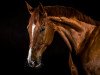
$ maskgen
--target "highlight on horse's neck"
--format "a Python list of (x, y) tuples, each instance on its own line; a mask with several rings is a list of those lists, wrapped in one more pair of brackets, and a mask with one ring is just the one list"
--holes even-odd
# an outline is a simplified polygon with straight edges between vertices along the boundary
[[(82, 25), (83, 31), (81, 32), (76, 32), (76, 31), (72, 29), (71, 33), (73, 38), (76, 42), (77, 48), (76, 53), (77, 51), (77, 54), (81, 52), (82, 49), (81, 49), (83, 46), (83, 42), (85, 46), (87, 40), (90, 36), (95, 27), (95, 25), (88, 24), (84, 22), (81, 22), (80, 20), (80, 25)], [(85, 39), (85, 44), (84, 42)]]
[[(81, 46), (84, 40), (88, 38), (91, 34), (95, 27), (95, 25), (92, 25), (78, 20), (74, 18), (59, 17), (49, 17), (55, 24), (57, 30), (55, 31), (58, 31), (63, 38), (64, 40), (67, 44), (68, 45), (69, 45), (70, 50), (71, 48), (69, 43), (70, 42), (72, 46), (73, 44), (73, 46), (76, 51), (76, 53), (79, 53), (80, 51)], [(66, 26), (70, 27), (69, 28), (69, 30), (65, 28), (68, 28)], [(68, 38), (69, 42), (67, 41)], [(59, 30), (60, 28), (60, 32)]]

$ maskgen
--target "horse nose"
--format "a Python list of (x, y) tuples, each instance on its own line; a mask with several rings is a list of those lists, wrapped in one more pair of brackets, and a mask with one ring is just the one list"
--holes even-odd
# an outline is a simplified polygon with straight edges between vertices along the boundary
[(39, 68), (41, 65), (41, 63), (36, 61), (32, 61), (32, 60), (28, 62), (29, 66), (32, 67)]
[(35, 67), (35, 61), (30, 61), (32, 60), (28, 61), (29, 66), (31, 67)]

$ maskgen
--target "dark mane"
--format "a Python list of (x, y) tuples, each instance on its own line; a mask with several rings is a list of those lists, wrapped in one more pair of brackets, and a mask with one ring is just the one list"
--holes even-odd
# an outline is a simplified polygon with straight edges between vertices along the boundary
[(62, 16), (65, 17), (63, 16), (70, 18), (75, 18), (81, 21), (91, 24), (95, 25), (95, 21), (91, 18), (88, 16), (87, 16), (75, 9), (70, 7), (58, 6), (44, 6), (46, 13), (47, 11), (48, 16), (60, 16), (58, 17)]

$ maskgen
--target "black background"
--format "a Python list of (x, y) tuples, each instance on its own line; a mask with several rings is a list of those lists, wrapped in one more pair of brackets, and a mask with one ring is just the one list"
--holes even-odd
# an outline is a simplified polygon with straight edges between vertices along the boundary
[[(1, 69), (5, 71), (2, 73), (10, 73), (14, 74), (16, 73), (20, 74), (21, 72), (24, 73), (30, 74), (33, 73), (34, 75), (41, 74), (46, 74), (44, 75), (53, 74), (58, 74), (58, 73), (62, 75), (69, 75), (68, 62), (67, 64), (68, 58), (68, 52), (65, 44), (59, 35), (56, 32), (53, 43), (51, 44), (43, 55), (43, 59), (42, 60), (43, 64), (44, 64), (42, 68), (35, 69), (29, 68), (26, 62), (26, 61), (28, 50), (29, 41), (27, 29), (26, 29), (28, 22), (29, 16), (30, 16), (27, 10), (24, 0), (4, 0), (0, 2), (0, 41), (1, 39), (0, 45), (1, 49), (0, 47), (1, 63)], [(38, 6), (39, 2), (40, 2), (44, 5), (58, 5), (69, 6), (74, 8), (91, 17), (96, 20), (100, 20), (99, 2), (97, 0), (93, 1), (93, 0), (87, 2), (87, 0), (79, 0), (81, 1), (75, 0), (27, 0), (32, 7), (34, 8)], [(82, 73), (84, 75), (83, 72), (80, 67), (80, 73)]]

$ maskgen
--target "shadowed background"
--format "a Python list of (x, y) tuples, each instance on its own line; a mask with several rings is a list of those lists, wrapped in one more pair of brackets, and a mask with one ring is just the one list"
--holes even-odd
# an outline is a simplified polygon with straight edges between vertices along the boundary
[[(68, 62), (67, 64), (68, 58), (68, 53), (67, 48), (65, 44), (59, 35), (56, 32), (53, 43), (48, 47), (46, 51), (43, 55), (43, 59), (42, 60), (43, 64), (44, 64), (42, 68), (37, 69), (33, 69), (27, 66), (26, 61), (28, 50), (29, 41), (27, 29), (26, 29), (28, 22), (29, 16), (30, 16), (27, 10), (24, 0), (5, 0), (1, 2), (0, 3), (0, 41), (0, 47), (1, 53), (0, 51), (1, 59), (1, 65), (3, 65), (3, 66), (2, 70), (7, 71), (5, 70), (10, 70), (9, 73), (12, 73), (12, 71), (16, 73), (20, 74), (20, 72), (29, 73), (27, 74), (33, 73), (34, 75), (41, 74), (46, 74), (44, 75), (53, 74), (57, 74), (58, 73), (62, 75), (68, 75), (70, 74), (68, 68)], [(75, 0), (76, 1), (72, 0), (27, 0), (28, 3), (34, 8), (38, 6), (39, 2), (40, 2), (44, 5), (50, 5), (48, 6), (57, 5), (69, 6), (74, 8), (80, 11), (96, 20), (100, 20), (99, 2), (95, 1), (87, 2), (87, 0), (79, 0), (81, 1)], [(23, 68), (24, 65), (24, 70)], [(80, 71), (81, 73), (81, 68)]]

